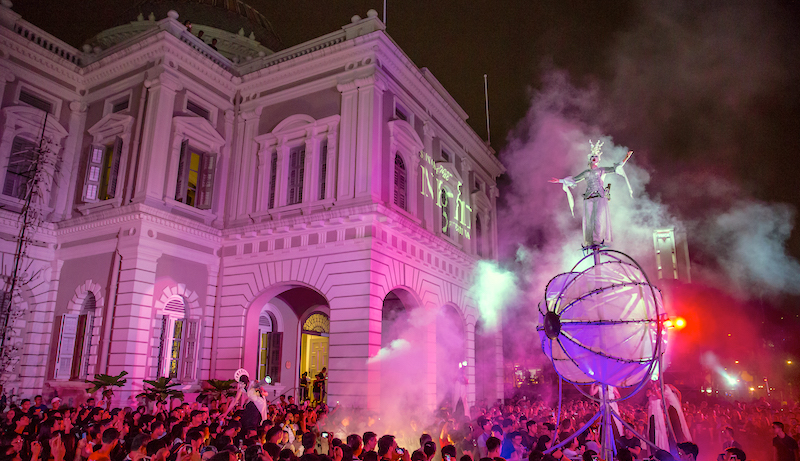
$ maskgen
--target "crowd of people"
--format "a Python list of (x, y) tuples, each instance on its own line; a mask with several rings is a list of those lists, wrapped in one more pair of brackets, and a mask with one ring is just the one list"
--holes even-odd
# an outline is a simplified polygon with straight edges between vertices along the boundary
[[(0, 419), (0, 461), (427, 461), (563, 461), (572, 460), (598, 461), (600, 435), (596, 424), (577, 437), (569, 438), (597, 411), (597, 405), (585, 399), (562, 402), (560, 418), (546, 402), (521, 399), (503, 404), (471, 407), (468, 416), (443, 409), (433, 414), (411, 414), (395, 417), (329, 406), (312, 398), (297, 403), (291, 395), (270, 401), (260, 385), (242, 376), (237, 395), (218, 399), (200, 399), (193, 403), (179, 401), (128, 408), (114, 408), (105, 400), (98, 406), (92, 397), (75, 406), (65, 406), (57, 396), (47, 402), (40, 396), (7, 405)], [(798, 461), (797, 440), (800, 436), (800, 406), (774, 407), (763, 401), (744, 404), (683, 404), (692, 441), (681, 441), (671, 448), (682, 461), (708, 460), (737, 461)], [(665, 451), (653, 451), (627, 427), (616, 439), (618, 461), (647, 459), (672, 460), (674, 456)], [(641, 434), (649, 433), (645, 406), (623, 401), (619, 409), (625, 420)]]

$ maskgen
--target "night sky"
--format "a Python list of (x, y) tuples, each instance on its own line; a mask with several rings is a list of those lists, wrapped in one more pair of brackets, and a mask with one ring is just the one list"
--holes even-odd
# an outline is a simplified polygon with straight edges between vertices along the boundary
[[(651, 175), (648, 192), (655, 200), (669, 205), (670, 213), (686, 221), (701, 220), (710, 214), (728, 212), (738, 199), (770, 207), (783, 217), (782, 224), (767, 232), (780, 253), (785, 244), (790, 268), (796, 269), (800, 251), (797, 211), (800, 205), (800, 3), (796, 1), (610, 1), (439, 0), (433, 1), (389, 1), (387, 32), (419, 67), (428, 67), (467, 112), (472, 129), (485, 138), (483, 74), (488, 74), (493, 147), (505, 162), (516, 141), (530, 136), (531, 100), (551, 97), (554, 80), (565, 84), (579, 97), (551, 102), (561, 116), (596, 127), (619, 143), (636, 151), (635, 161)], [(250, 0), (273, 24), (286, 48), (339, 29), (355, 14), (365, 17), (368, 9), (384, 10), (382, 1), (327, 0)], [(98, 32), (113, 25), (120, 12), (137, 2), (130, 0), (38, 1), (18, 1), (14, 7), (25, 19), (77, 47)], [(726, 234), (711, 242), (699, 224), (697, 234), (689, 236), (693, 255), (701, 264), (715, 259), (713, 252), (725, 251)], [(769, 303), (779, 307), (776, 316), (797, 308), (800, 286), (772, 294)], [(503, 191), (514, 191), (512, 178), (500, 178)], [(568, 171), (547, 171), (543, 176), (564, 176)]]

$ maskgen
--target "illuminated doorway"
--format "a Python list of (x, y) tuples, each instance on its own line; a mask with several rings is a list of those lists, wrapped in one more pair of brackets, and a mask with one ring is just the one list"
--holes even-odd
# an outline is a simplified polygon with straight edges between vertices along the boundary
[[(308, 381), (311, 388), (309, 394), (310, 398), (315, 396), (313, 385), (318, 374), (328, 367), (328, 356), (330, 325), (329, 317), (325, 314), (321, 312), (315, 312), (307, 318), (302, 327), (301, 344), (300, 378), (306, 373)], [(327, 382), (324, 380), (319, 398), (324, 402), (327, 391)]]

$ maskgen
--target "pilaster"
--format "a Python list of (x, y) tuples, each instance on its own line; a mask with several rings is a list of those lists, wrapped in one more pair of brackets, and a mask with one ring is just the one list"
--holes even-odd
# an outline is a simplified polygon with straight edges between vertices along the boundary
[(357, 140), (358, 120), (358, 88), (354, 81), (343, 83), (336, 86), (342, 96), (342, 107), (341, 112), (338, 167), (338, 174), (336, 198), (341, 201), (355, 197), (355, 160)]
[(71, 218), (76, 192), (78, 186), (76, 178), (80, 177), (78, 170), (80, 163), (82, 147), (83, 133), (84, 135), (87, 112), (87, 105), (80, 101), (73, 101), (69, 104), (70, 112), (69, 124), (68, 128), (69, 134), (65, 143), (64, 156), (62, 160), (62, 177), (71, 179), (68, 183), (67, 192), (59, 191), (57, 197), (54, 213), (54, 221), (58, 221)]
[(148, 366), (147, 362), (149, 354), (141, 352), (149, 350), (153, 325), (153, 295), (152, 288), (155, 283), (157, 262), (161, 255), (161, 251), (145, 247), (138, 240), (120, 248), (121, 260), (116, 306), (110, 306), (113, 310), (112, 329), (108, 358), (107, 373), (111, 375), (117, 375), (123, 370), (128, 372), (128, 381), (120, 397), (123, 402), (131, 395), (135, 395), (141, 390), (142, 380), (148, 378), (147, 372)]
[(176, 93), (184, 88), (178, 77), (161, 68), (156, 76), (144, 82), (148, 92), (148, 99), (140, 150), (141, 159), (136, 177), (136, 190), (133, 200), (138, 202), (143, 201), (149, 201), (153, 205), (163, 204), (163, 200), (168, 161), (167, 156), (170, 151), (170, 138)]
[(356, 155), (355, 196), (372, 195), (374, 201), (381, 202), (382, 172), (382, 165), (385, 160), (383, 153), (382, 119), (383, 93), (385, 89), (385, 84), (378, 75), (374, 74), (367, 77), (355, 79), (355, 83), (358, 87), (358, 99)]
[(376, 411), (380, 409), (380, 397), (381, 381), (380, 362), (368, 362), (368, 359), (375, 356), (381, 347), (382, 298), (370, 293), (371, 286), (366, 283), (359, 287), (353, 286), (351, 293), (347, 296), (330, 299), (330, 326), (328, 400), (328, 404), (365, 408)]
[(238, 166), (237, 170), (238, 176), (234, 182), (237, 192), (237, 202), (235, 207), (236, 213), (234, 219), (246, 216), (253, 211), (254, 195), (257, 187), (255, 170), (256, 166), (256, 154), (253, 139), (257, 132), (260, 110), (258, 112), (252, 111), (241, 113), (240, 118), (245, 123), (239, 124), (237, 136), (239, 141), (236, 145), (235, 162)]

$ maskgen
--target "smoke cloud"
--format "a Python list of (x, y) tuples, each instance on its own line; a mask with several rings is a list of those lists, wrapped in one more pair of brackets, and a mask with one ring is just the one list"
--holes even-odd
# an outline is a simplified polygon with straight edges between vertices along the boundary
[[(626, 167), (634, 195), (629, 197), (623, 179), (613, 174), (605, 178), (612, 186), (610, 209), (614, 240), (610, 247), (629, 254), (641, 263), (654, 279), (653, 230), (672, 227), (687, 231), (694, 284), (744, 302), (755, 297), (800, 295), (800, 264), (786, 249), (797, 217), (793, 205), (765, 200), (769, 193), (760, 189), (775, 154), (762, 141), (773, 130), (761, 104), (775, 96), (794, 78), (789, 71), (798, 59), (782, 51), (781, 42), (796, 35), (782, 18), (780, 8), (770, 3), (725, 4), (696, 2), (644, 2), (633, 25), (621, 33), (599, 68), (612, 78), (574, 76), (561, 69), (546, 69), (539, 89), (531, 92), (530, 110), (510, 136), (500, 158), (506, 167), (509, 183), (502, 193), (503, 205), (499, 212), (501, 255), (508, 261), (514, 260), (526, 303), (504, 303), (504, 341), (531, 346), (539, 344), (522, 318), (535, 317), (535, 307), (549, 278), (570, 269), (581, 257), (582, 184), (574, 189), (576, 216), (572, 217), (561, 185), (548, 183), (549, 178), (575, 175), (586, 169), (589, 141), (604, 140), (602, 167), (622, 160), (628, 149), (636, 151)], [(717, 304), (690, 307), (713, 310), (723, 316), (738, 315)], [(751, 330), (758, 329), (744, 315), (733, 322)], [(476, 286), (486, 283), (491, 274), (479, 269)], [(756, 334), (747, 333), (748, 347), (760, 348)], [(687, 309), (686, 303), (667, 301), (670, 306)], [(524, 352), (506, 359), (525, 360)]]

